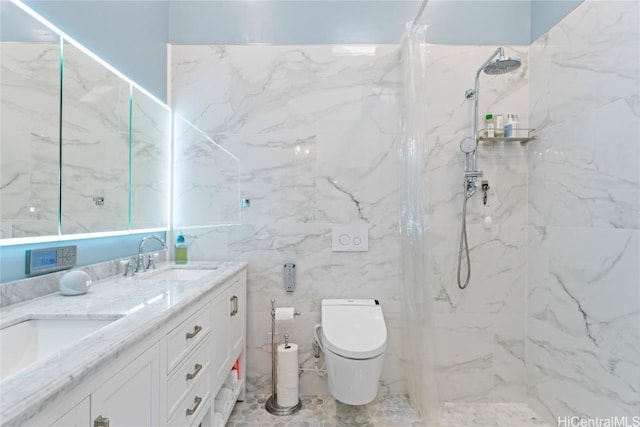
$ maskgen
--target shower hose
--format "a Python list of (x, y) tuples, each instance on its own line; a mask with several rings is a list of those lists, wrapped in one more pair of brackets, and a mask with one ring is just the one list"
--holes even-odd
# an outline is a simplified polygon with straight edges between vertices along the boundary
[[(457, 282), (460, 289), (465, 289), (469, 284), (471, 272), (471, 265), (469, 255), (469, 251), (466, 226), (466, 214), (467, 202), (471, 196), (471, 195), (467, 189), (465, 189), (462, 213), (462, 221), (460, 241), (458, 257)], [(464, 249), (467, 264), (466, 277), (463, 284), (461, 277), (462, 254)]]

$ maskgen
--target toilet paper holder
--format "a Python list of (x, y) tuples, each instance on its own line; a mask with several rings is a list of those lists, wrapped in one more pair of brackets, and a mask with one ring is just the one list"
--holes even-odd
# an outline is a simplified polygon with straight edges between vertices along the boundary
[[(275, 299), (271, 299), (271, 315), (272, 319), (271, 338), (272, 371), (272, 394), (266, 402), (265, 404), (265, 408), (269, 413), (280, 416), (291, 415), (297, 412), (302, 408), (302, 404), (300, 400), (294, 405), (290, 407), (283, 407), (277, 404), (276, 383), (276, 349), (274, 340), (275, 334), (276, 309), (275, 304)], [(294, 309), (293, 318), (300, 316), (301, 312)], [(289, 345), (288, 341), (289, 335), (285, 333), (285, 345)]]

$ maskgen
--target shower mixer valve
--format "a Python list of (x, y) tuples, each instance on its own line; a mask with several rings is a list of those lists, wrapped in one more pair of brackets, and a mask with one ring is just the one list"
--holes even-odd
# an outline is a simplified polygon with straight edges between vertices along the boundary
[(488, 191), (490, 188), (488, 180), (482, 180), (481, 189), (482, 187), (483, 195), (483, 204), (484, 206), (488, 206)]

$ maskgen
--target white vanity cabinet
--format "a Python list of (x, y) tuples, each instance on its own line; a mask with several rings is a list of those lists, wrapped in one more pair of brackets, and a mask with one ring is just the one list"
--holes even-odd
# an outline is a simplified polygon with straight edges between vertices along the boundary
[[(158, 396), (159, 384), (159, 359), (158, 344), (155, 344), (121, 369), (113, 373), (100, 385), (94, 388), (89, 396), (84, 397), (80, 402), (50, 425), (54, 427), (114, 426), (149, 427), (159, 426)], [(33, 425), (48, 425), (44, 423), (37, 423)], [(64, 401), (60, 406), (64, 407)]]
[[(229, 373), (236, 360), (243, 357), (246, 340), (245, 332), (246, 326), (246, 281), (244, 277), (235, 277), (228, 288), (213, 300), (214, 325), (220, 325), (214, 333), (215, 345), (213, 349), (212, 364), (213, 362), (212, 385), (214, 390), (219, 390)], [(244, 359), (239, 362), (244, 369)]]
[(113, 376), (91, 393), (91, 412), (92, 426), (97, 427), (119, 426), (152, 427), (159, 425), (159, 370), (158, 366), (159, 358), (157, 344), (140, 355), (132, 362)]
[(124, 352), (63, 396), (59, 397), (42, 412), (29, 421), (28, 425), (64, 427), (74, 426), (101, 427), (179, 426), (183, 427), (212, 426), (215, 412), (214, 399), (229, 376), (234, 363), (239, 360), (241, 381), (236, 383), (235, 394), (244, 398), (246, 330), (246, 270), (243, 269), (195, 301), (178, 315), (145, 335), (138, 344)]
[(213, 321), (211, 300), (209, 300), (186, 319), (173, 329), (161, 342), (162, 352), (164, 360), (162, 392), (163, 406), (163, 425), (174, 426), (190, 426), (201, 421), (210, 404), (211, 387), (209, 376), (211, 361), (212, 330), (219, 329)]
[(81, 402), (76, 405), (51, 425), (51, 427), (83, 427), (89, 425), (91, 421), (91, 416), (90, 397), (86, 396)]

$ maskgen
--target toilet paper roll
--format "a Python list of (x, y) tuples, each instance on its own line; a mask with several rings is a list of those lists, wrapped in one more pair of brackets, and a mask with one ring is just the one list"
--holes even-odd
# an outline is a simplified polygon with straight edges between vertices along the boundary
[(298, 401), (298, 345), (290, 343), (286, 349), (284, 343), (277, 347), (277, 405), (284, 407), (288, 407), (296, 405)]
[(275, 320), (292, 320), (294, 317), (294, 308), (292, 307), (279, 307), (275, 309)]
[(277, 404), (281, 407), (291, 407), (296, 405), (298, 401), (298, 387), (292, 388), (285, 388), (278, 385), (277, 388)]

